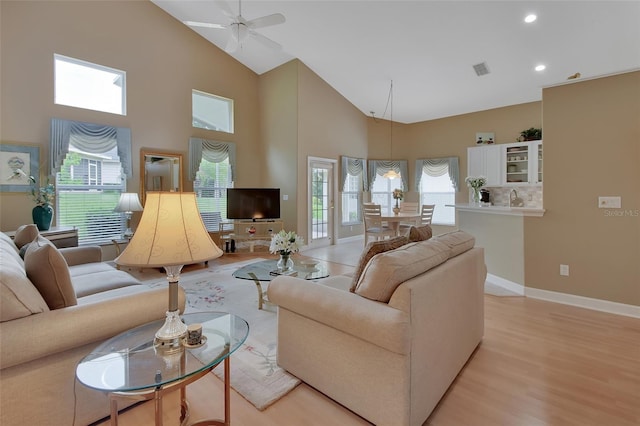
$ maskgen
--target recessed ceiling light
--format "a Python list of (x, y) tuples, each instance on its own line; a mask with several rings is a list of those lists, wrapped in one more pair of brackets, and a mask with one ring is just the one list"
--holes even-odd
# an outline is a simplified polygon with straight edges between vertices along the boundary
[(524, 19), (525, 22), (527, 23), (531, 23), (535, 21), (536, 21), (537, 17), (535, 14), (528, 14)]
[(536, 71), (540, 72), (546, 69), (546, 66), (541, 64), (539, 66), (538, 64), (535, 68)]

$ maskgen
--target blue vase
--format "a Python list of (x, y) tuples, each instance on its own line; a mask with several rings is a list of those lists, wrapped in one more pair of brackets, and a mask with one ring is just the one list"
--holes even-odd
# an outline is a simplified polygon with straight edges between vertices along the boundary
[(54, 211), (51, 205), (47, 204), (43, 205), (39, 205), (34, 207), (32, 211), (32, 215), (33, 223), (36, 224), (39, 231), (47, 231), (51, 227)]

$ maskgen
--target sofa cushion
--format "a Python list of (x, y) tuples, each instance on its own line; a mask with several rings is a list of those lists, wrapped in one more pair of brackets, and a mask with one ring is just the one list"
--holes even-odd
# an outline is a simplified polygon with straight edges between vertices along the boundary
[[(117, 270), (106, 263), (95, 263), (75, 266), (69, 268), (75, 292), (77, 298), (81, 298), (86, 296), (111, 290), (118, 288), (136, 285), (141, 285), (140, 281), (135, 278), (126, 272)], [(92, 272), (90, 266), (96, 267)]]
[(363, 270), (371, 258), (380, 253), (395, 249), (404, 245), (408, 242), (407, 236), (399, 236), (391, 239), (370, 242), (365, 248), (361, 255), (352, 277), (351, 285), (349, 291), (354, 292)]
[(26, 244), (30, 243), (39, 236), (39, 232), (37, 227), (35, 224), (21, 225), (16, 231), (14, 237), (14, 242), (17, 248), (20, 249)]
[(409, 242), (415, 242), (429, 240), (432, 236), (432, 229), (430, 225), (425, 225), (421, 226), (411, 226), (409, 230), (408, 238)]
[(454, 257), (467, 251), (474, 247), (475, 243), (475, 237), (463, 231), (455, 231), (440, 235), (433, 239), (447, 245), (451, 249), (451, 253), (450, 257)]
[(451, 250), (446, 244), (431, 240), (414, 243), (410, 243), (394, 250), (382, 253), (372, 258), (365, 268), (354, 292), (363, 297), (381, 302), (388, 303), (395, 289), (402, 283), (448, 260)]
[(22, 259), (16, 253), (13, 241), (2, 238), (0, 242), (0, 322), (9, 321), (15, 319), (24, 317), (36, 313), (44, 312), (49, 310), (47, 304), (34, 286), (27, 277)]
[(46, 302), (51, 310), (76, 305), (77, 301), (74, 289), (72, 284), (67, 264), (63, 256), (53, 244), (48, 240), (40, 236), (30, 244), (25, 256), (25, 270), (28, 277), (38, 290)]

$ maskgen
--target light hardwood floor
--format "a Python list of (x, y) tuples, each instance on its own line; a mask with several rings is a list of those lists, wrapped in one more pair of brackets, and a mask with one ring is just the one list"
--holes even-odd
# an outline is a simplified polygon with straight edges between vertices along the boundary
[[(436, 426), (540, 426), (544, 425), (609, 426), (640, 426), (640, 320), (522, 297), (500, 297), (485, 295), (485, 337), (480, 345), (425, 424)], [(304, 383), (262, 413), (233, 391), (231, 403), (232, 425), (237, 426), (274, 425), (328, 425), (353, 426), (370, 424)], [(211, 374), (188, 387), (188, 396), (191, 407), (191, 421), (219, 416), (223, 411), (223, 383)], [(332, 275), (352, 271), (353, 256), (338, 254), (346, 248), (335, 246), (326, 250), (318, 249), (305, 253), (321, 259), (333, 259), (342, 263), (331, 263)], [(120, 417), (120, 426), (153, 425), (153, 403), (144, 403), (126, 411)], [(178, 396), (176, 392), (165, 399), (164, 425), (178, 425)], [(241, 256), (226, 256), (216, 261), (226, 263), (245, 259)], [(361, 242), (354, 247), (362, 248)]]

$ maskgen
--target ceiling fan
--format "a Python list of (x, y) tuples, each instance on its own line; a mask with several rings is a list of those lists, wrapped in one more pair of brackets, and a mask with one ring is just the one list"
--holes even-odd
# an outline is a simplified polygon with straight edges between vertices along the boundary
[(255, 29), (285, 23), (285, 16), (279, 13), (268, 15), (247, 21), (242, 15), (242, 0), (239, 0), (239, 5), (238, 14), (236, 17), (226, 1), (220, 0), (215, 0), (214, 3), (222, 10), (223, 14), (229, 18), (231, 22), (227, 24), (222, 24), (192, 21), (184, 21), (185, 24), (193, 27), (197, 27), (228, 30), (230, 34), (225, 49), (228, 52), (234, 52), (238, 50), (248, 38), (252, 38), (270, 48), (279, 50), (283, 47), (276, 42), (266, 37), (255, 31)]

